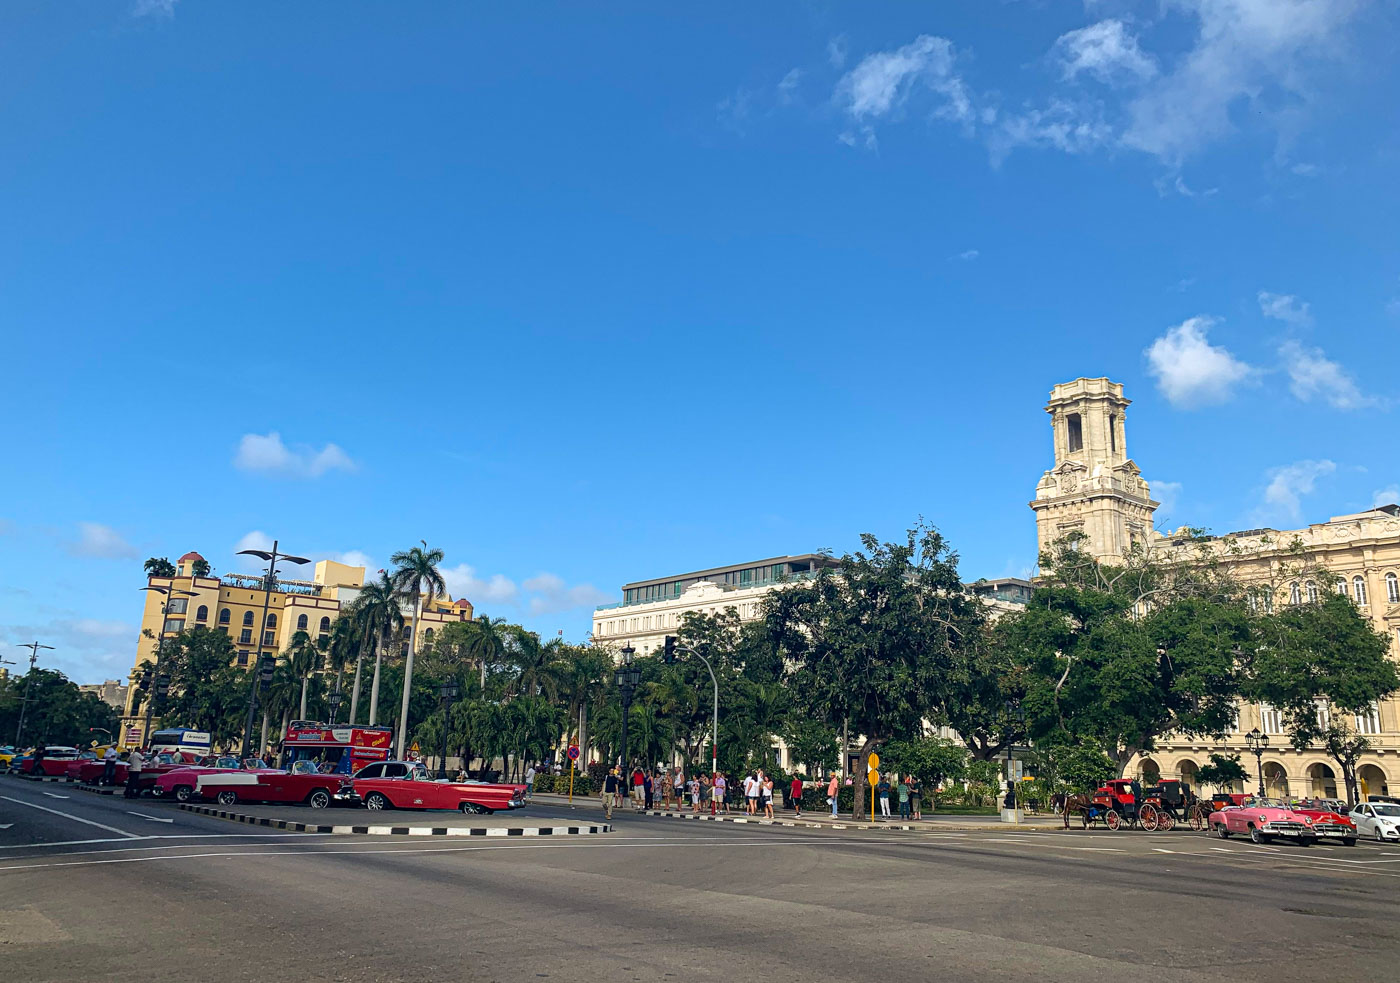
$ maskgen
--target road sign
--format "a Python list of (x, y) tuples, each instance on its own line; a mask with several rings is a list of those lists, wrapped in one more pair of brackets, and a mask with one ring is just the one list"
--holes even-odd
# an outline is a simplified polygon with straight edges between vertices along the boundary
[(580, 755), (580, 748), (576, 745), (570, 745), (567, 750), (567, 757), (572, 761), (577, 761)]
[(420, 748), (419, 744), (416, 740), (410, 747), (410, 751), (414, 753), (420, 753)]
[(873, 771), (879, 768), (881, 758), (877, 753), (872, 752), (869, 756), (868, 765), (869, 770)]
[(880, 773), (876, 770), (872, 768), (868, 773), (867, 777), (869, 785), (877, 785), (880, 779)]

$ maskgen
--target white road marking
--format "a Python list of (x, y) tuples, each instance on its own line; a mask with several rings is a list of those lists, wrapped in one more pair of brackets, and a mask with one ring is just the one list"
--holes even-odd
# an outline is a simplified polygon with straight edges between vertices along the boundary
[(44, 791), (43, 794), (49, 797), (60, 799), (67, 799), (70, 797), (66, 795), (61, 795)]
[(1160, 848), (1152, 848), (1154, 852), (1165, 854), (1173, 854), (1177, 852), (1169, 849)]
[(43, 806), (7, 796), (0, 796), (0, 798), (21, 805), (47, 812), (74, 821), (109, 831), (130, 838), (136, 838), (137, 834), (131, 833), (120, 829)]
[(13, 824), (0, 824), (0, 830), (12, 828)]
[(154, 817), (134, 811), (128, 811), (128, 814), (152, 821), (160, 822), (170, 824), (174, 822), (173, 818), (166, 818)]

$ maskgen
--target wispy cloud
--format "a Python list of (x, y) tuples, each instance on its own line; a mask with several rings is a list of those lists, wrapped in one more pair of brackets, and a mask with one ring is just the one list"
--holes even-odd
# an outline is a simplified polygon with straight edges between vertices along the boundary
[(78, 523), (79, 536), (77, 540), (69, 544), (69, 551), (75, 555), (89, 557), (112, 559), (132, 559), (138, 556), (138, 550), (118, 532), (110, 527), (99, 523), (83, 521)]
[[(900, 116), (914, 93), (927, 91), (935, 96), (934, 117), (955, 120), (966, 120), (972, 117), (972, 104), (967, 88), (955, 69), (955, 55), (951, 42), (941, 37), (921, 35), (912, 42), (897, 49), (869, 54), (838, 81), (834, 93), (834, 101), (863, 134), (862, 142), (871, 147), (874, 143), (874, 124), (880, 120)], [(848, 130), (842, 142), (856, 143)]]
[(588, 608), (592, 608), (611, 599), (612, 596), (588, 584), (568, 585), (562, 578), (550, 573), (541, 573), (523, 581), (522, 586), (529, 595), (528, 604), (530, 613), (536, 615)]
[(1107, 83), (1127, 76), (1140, 79), (1149, 78), (1157, 74), (1157, 66), (1154, 60), (1140, 49), (1137, 39), (1120, 20), (1108, 19), (1061, 35), (1054, 44), (1052, 52), (1060, 65), (1064, 80), (1072, 80), (1085, 72)]
[(972, 261), (980, 258), (980, 251), (974, 248), (965, 250), (957, 254), (954, 258), (963, 261)]
[[(14, 643), (36, 640), (54, 647), (53, 651), (40, 651), (39, 668), (57, 669), (79, 684), (95, 683), (108, 679), (124, 679), (130, 670), (139, 632), (138, 624), (112, 620), (95, 619), (76, 611), (63, 609), (47, 611), (41, 620), (0, 624), (0, 637)], [(27, 663), (20, 671), (27, 670)]]
[(1170, 329), (1146, 350), (1149, 372), (1156, 378), (1159, 389), (1175, 407), (1192, 408), (1225, 402), (1233, 396), (1235, 388), (1253, 375), (1254, 370), (1223, 347), (1209, 344), (1207, 332), (1218, 321), (1205, 315), (1189, 319)]
[(471, 565), (461, 564), (441, 570), (454, 597), (466, 597), (478, 609), (507, 609), (535, 616), (591, 608), (610, 599), (610, 595), (586, 583), (570, 584), (556, 574), (541, 572), (518, 583), (511, 578), (501, 574), (482, 576)]
[(354, 471), (357, 464), (337, 445), (329, 442), (319, 449), (306, 445), (286, 446), (278, 432), (273, 431), (263, 435), (247, 433), (241, 438), (233, 463), (237, 469), (249, 472), (296, 478), (316, 478), (332, 471)]
[(1317, 398), (1336, 409), (1351, 410), (1379, 405), (1381, 401), (1375, 397), (1363, 395), (1356, 383), (1340, 364), (1327, 358), (1321, 349), (1305, 347), (1295, 340), (1288, 340), (1279, 347), (1279, 354), (1290, 381), (1290, 390), (1296, 398), (1307, 403)]
[(1265, 317), (1301, 327), (1312, 324), (1312, 317), (1309, 304), (1290, 294), (1278, 294), (1261, 290), (1257, 296), (1261, 312)]
[(1383, 505), (1391, 505), (1400, 504), (1400, 482), (1377, 490), (1373, 493), (1372, 500), (1372, 507), (1377, 507)]
[(1306, 460), (1272, 469), (1266, 474), (1267, 482), (1263, 494), (1265, 505), (1254, 512), (1255, 520), (1260, 522), (1277, 521), (1299, 522), (1301, 518), (1301, 498), (1314, 492), (1318, 480), (1335, 472), (1338, 468), (1332, 460)]
[(1149, 485), (1152, 496), (1159, 502), (1158, 517), (1169, 518), (1174, 513), (1179, 503), (1183, 487), (1182, 483), (1162, 480), (1150, 480)]
[(136, 17), (173, 18), (178, 0), (136, 0), (132, 10), (132, 15)]

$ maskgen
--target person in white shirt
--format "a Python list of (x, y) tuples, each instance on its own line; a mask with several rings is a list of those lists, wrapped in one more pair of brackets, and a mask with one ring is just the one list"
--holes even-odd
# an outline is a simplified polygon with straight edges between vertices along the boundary
[(119, 754), (114, 746), (109, 746), (103, 754), (103, 759), (104, 769), (101, 784), (105, 786), (110, 786), (114, 784), (115, 778), (115, 768), (119, 758)]
[(139, 749), (133, 749), (128, 756), (127, 763), (127, 779), (124, 791), (124, 798), (132, 798), (139, 797), (140, 793), (138, 784), (145, 761)]
[(526, 795), (526, 801), (532, 800), (533, 788), (537, 773), (532, 763), (527, 768), (525, 773)]

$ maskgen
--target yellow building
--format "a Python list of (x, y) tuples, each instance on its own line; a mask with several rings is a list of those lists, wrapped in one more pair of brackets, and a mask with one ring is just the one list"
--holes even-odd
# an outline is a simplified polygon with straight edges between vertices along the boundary
[[(169, 593), (147, 590), (122, 728), (126, 745), (143, 741), (144, 715), (131, 713), (137, 690), (135, 683), (146, 667), (155, 664), (158, 639), (173, 637), (191, 627), (219, 628), (231, 637), (238, 666), (255, 667), (260, 653), (278, 654), (284, 651), (297, 631), (305, 631), (315, 639), (328, 635), (337, 616), (357, 597), (364, 585), (365, 568), (326, 560), (315, 564), (312, 581), (278, 579), (269, 593), (261, 575), (225, 574), (217, 577), (193, 575), (204, 557), (191, 551), (178, 559), (175, 577), (148, 577), (147, 586), (165, 588)], [(473, 607), (467, 599), (439, 598), (419, 615), (418, 645), (422, 646), (446, 623), (473, 619)], [(406, 655), (410, 628), (405, 627), (400, 650)], [(406, 623), (411, 617), (411, 605), (404, 608)]]
[[(1040, 548), (1071, 532), (1083, 532), (1085, 549), (1105, 562), (1121, 563), (1136, 546), (1166, 560), (1192, 559), (1200, 545), (1187, 543), (1185, 530), (1163, 536), (1151, 527), (1157, 504), (1127, 451), (1126, 401), (1121, 385), (1102, 378), (1083, 378), (1055, 386), (1046, 409), (1053, 427), (1054, 466), (1043, 474), (1030, 507), (1036, 512)], [(1215, 537), (1208, 542), (1211, 555), (1245, 583), (1257, 587), (1261, 604), (1302, 604), (1324, 589), (1348, 595), (1376, 629), (1390, 639), (1392, 657), (1400, 659), (1400, 506), (1389, 504), (1295, 530), (1256, 529)], [(1269, 705), (1241, 704), (1236, 724), (1221, 741), (1174, 736), (1158, 741), (1158, 749), (1129, 763), (1129, 772), (1195, 782), (1196, 769), (1208, 763), (1210, 753), (1238, 754), (1252, 773), (1258, 763), (1245, 744), (1244, 735), (1256, 727), (1271, 740), (1261, 763), (1266, 786), (1275, 793), (1331, 797), (1346, 793), (1338, 767), (1319, 748), (1298, 752), (1288, 743), (1280, 713)], [(1388, 700), (1345, 722), (1374, 745), (1357, 772), (1374, 794), (1400, 790), (1400, 700)]]

